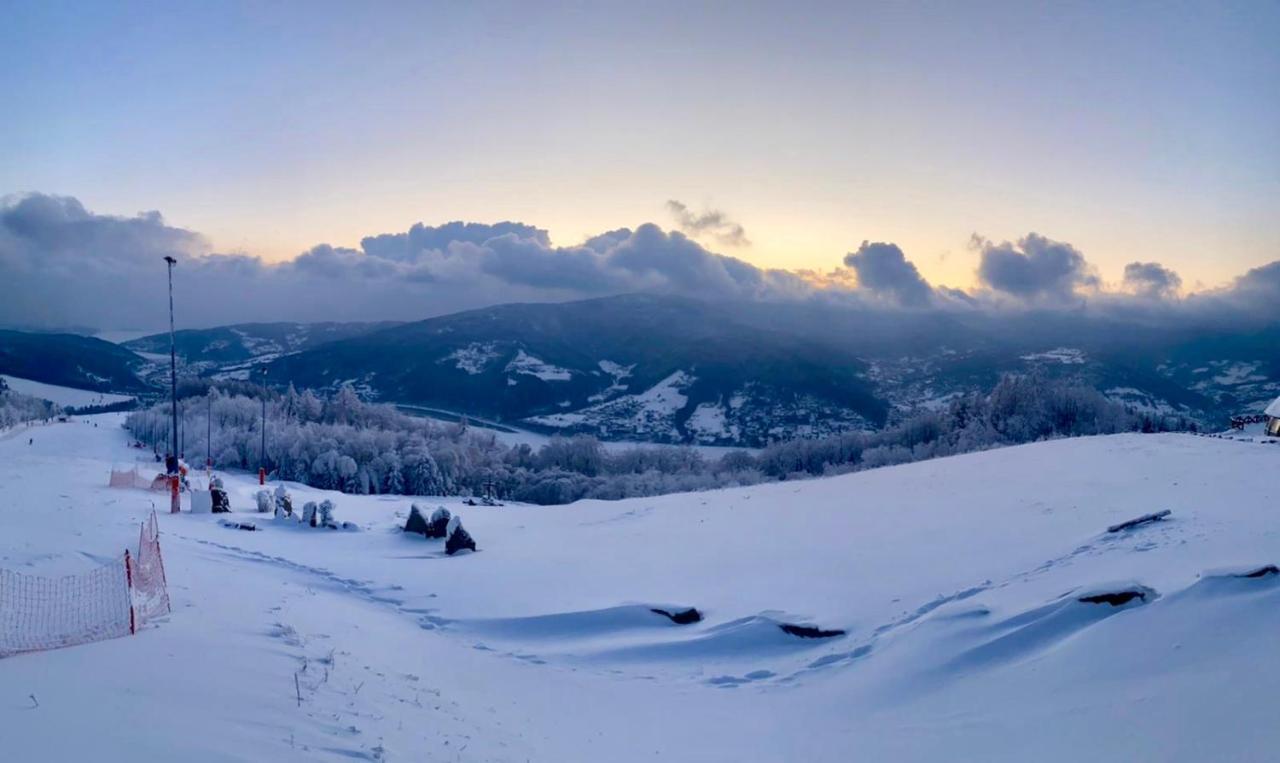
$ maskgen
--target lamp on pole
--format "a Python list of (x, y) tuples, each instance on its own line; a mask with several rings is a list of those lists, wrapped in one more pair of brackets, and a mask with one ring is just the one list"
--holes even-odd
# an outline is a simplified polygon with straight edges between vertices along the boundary
[(177, 259), (167, 255), (163, 258), (167, 262), (169, 295), (169, 307), (171, 346), (171, 417), (172, 425), (170, 454), (166, 464), (170, 482), (171, 504), (171, 513), (180, 512), (179, 488), (178, 439), (178, 424), (176, 386), (176, 347), (172, 271)]

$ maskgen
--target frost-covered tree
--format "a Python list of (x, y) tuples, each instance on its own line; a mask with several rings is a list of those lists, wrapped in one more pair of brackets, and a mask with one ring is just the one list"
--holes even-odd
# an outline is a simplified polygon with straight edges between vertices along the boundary
[[(1188, 424), (1184, 421), (1135, 414), (1090, 388), (1038, 377), (1012, 376), (1002, 379), (989, 393), (958, 396), (944, 411), (926, 411), (881, 430), (778, 442), (755, 453), (735, 451), (710, 461), (693, 447), (647, 446), (611, 452), (592, 436), (555, 437), (537, 450), (526, 443), (507, 447), (483, 429), (410, 417), (390, 406), (364, 403), (348, 384), (323, 401), (310, 390), (276, 393), (235, 381), (225, 388), (199, 387), (197, 393), (208, 397), (181, 405), (182, 426), (189, 432), (210, 432), (208, 447), (218, 468), (258, 468), (262, 398), (267, 397), (267, 462), (276, 477), (347, 492), (423, 495), (474, 495), (493, 485), (500, 497), (543, 504), (563, 503), (585, 498), (618, 499), (855, 471), (1046, 438), (1129, 431), (1159, 431)], [(136, 438), (163, 451), (170, 427), (166, 404), (129, 414), (126, 425)], [(19, 417), (51, 416), (48, 406), (0, 392), (0, 426)], [(188, 437), (187, 457), (198, 464), (207, 454), (205, 437)]]
[(28, 421), (45, 419), (53, 417), (62, 411), (59, 407), (47, 401), (13, 391), (0, 377), (0, 430)]

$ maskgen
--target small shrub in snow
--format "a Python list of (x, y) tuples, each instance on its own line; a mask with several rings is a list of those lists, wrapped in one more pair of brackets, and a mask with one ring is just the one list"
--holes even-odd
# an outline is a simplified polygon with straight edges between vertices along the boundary
[(315, 527), (317, 520), (317, 504), (313, 501), (309, 501), (304, 504), (302, 514), (302, 523), (308, 526)]
[(275, 515), (276, 519), (289, 518), (293, 517), (293, 509), (291, 497), (282, 484), (275, 489), (274, 496)]
[(462, 550), (476, 551), (476, 543), (462, 525), (459, 516), (455, 515), (447, 523), (446, 554), (452, 555)]
[(257, 491), (256, 496), (255, 494), (258, 513), (268, 513), (272, 510), (273, 498), (270, 492), (264, 489)]
[(320, 526), (330, 528), (336, 528), (337, 524), (334, 518), (335, 506), (331, 500), (325, 499), (319, 504), (318, 511), (318, 523), (314, 526)]

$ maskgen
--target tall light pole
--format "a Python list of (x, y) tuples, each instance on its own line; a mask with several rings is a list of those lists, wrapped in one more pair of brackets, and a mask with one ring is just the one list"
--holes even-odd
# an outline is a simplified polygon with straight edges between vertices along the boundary
[(265, 485), (266, 467), (267, 463), (265, 454), (266, 440), (267, 385), (267, 368), (265, 363), (262, 368), (262, 414), (261, 437), (260, 462), (260, 469), (259, 473), (260, 485)]
[(171, 343), (171, 412), (172, 420), (171, 443), (171, 456), (166, 465), (170, 479), (171, 505), (171, 513), (178, 513), (180, 509), (178, 473), (178, 424), (176, 386), (176, 344), (174, 314), (172, 270), (177, 259), (167, 255), (163, 258), (167, 262), (169, 295), (169, 308)]

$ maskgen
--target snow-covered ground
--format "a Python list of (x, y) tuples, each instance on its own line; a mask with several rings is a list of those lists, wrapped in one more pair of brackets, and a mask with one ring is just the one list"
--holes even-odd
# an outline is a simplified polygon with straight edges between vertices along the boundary
[[(481, 552), (446, 558), (439, 542), (398, 533), (409, 499), (330, 495), (359, 533), (299, 529), (255, 516), (260, 532), (227, 529), (211, 515), (160, 516), (174, 612), (135, 637), (0, 660), (0, 750), (11, 760), (507, 760), (520, 761), (735, 760), (1267, 760), (1280, 748), (1279, 683), (1280, 575), (1234, 576), (1280, 561), (1280, 492), (1270, 484), (1280, 465), (1280, 445), (1181, 435), (1125, 435), (1041, 443), (818, 480), (696, 494), (552, 507), (473, 508), (437, 499), (462, 515)], [(154, 494), (104, 488), (111, 463), (133, 460), (117, 415), (41, 428), (35, 438), (0, 438), (0, 567), (45, 575), (84, 570), (133, 542)], [(1169, 521), (1111, 535), (1106, 526), (1162, 508), (1173, 510)], [(248, 476), (230, 475), (233, 507), (248, 512), (256, 487)], [(705, 613), (701, 623), (679, 626), (649, 610), (694, 607)], [(781, 623), (845, 630), (842, 636), (811, 640), (784, 633)], [(325, 493), (290, 484), (296, 506)]]
[(130, 400), (133, 396), (99, 392), (49, 384), (7, 375), (0, 375), (12, 390), (27, 395), (50, 401), (58, 405), (78, 407), (93, 405), (106, 405)]

